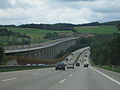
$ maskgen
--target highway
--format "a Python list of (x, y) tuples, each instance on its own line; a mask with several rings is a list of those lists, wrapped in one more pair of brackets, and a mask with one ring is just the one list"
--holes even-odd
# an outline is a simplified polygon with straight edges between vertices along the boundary
[[(120, 90), (120, 73), (113, 72), (111, 71), (105, 70), (90, 66), (88, 68), (84, 68), (82, 62), (80, 67), (75, 67), (75, 69), (66, 69), (66, 71), (59, 70), (55, 71), (55, 68), (39, 69), (32, 70), (20, 71), (10, 72), (0, 73), (0, 90)], [(79, 57), (79, 60), (83, 60), (85, 58), (86, 52)], [(90, 52), (86, 53), (89, 54), (89, 53)]]

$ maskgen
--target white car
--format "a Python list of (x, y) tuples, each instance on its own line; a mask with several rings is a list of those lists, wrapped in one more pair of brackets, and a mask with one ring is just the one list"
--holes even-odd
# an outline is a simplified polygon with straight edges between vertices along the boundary
[(38, 64), (38, 66), (45, 66), (45, 64)]
[(74, 70), (74, 64), (67, 64), (67, 68), (73, 68)]

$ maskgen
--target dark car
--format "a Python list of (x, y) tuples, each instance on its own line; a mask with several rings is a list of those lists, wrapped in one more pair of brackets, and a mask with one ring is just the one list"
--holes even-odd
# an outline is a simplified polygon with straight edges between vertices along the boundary
[(80, 63), (76, 63), (76, 66), (80, 66)]
[(84, 67), (88, 67), (90, 65), (88, 64), (84, 64)]
[(70, 68), (74, 69), (74, 64), (67, 64), (67, 68)]
[(66, 64), (64, 62), (60, 62), (56, 64), (55, 70), (56, 70), (60, 69), (65, 70)]
[(68, 61), (68, 58), (64, 59), (67, 61)]

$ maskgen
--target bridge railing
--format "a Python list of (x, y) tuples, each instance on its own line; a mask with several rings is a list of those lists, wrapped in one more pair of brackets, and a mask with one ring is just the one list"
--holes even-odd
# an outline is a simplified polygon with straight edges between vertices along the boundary
[(69, 37), (67, 38), (63, 38), (49, 41), (49, 42), (40, 43), (36, 43), (25, 45), (18, 45), (8, 46), (4, 46), (2, 47), (6, 50), (10, 50), (23, 49), (32, 48), (37, 47), (41, 47), (46, 45), (49, 44), (53, 43), (67, 40), (75, 38), (76, 37)]

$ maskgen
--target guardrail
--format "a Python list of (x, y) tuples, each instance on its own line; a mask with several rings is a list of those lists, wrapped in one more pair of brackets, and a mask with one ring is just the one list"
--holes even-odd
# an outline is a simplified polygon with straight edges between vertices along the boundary
[(32, 66), (22, 65), (16, 65), (12, 66), (0, 66), (0, 72), (16, 71), (25, 70), (36, 69), (47, 68), (51, 68), (55, 66), (56, 65), (40, 65), (42, 66), (36, 65), (34, 66), (30, 65)]
[(36, 66), (32, 65), (29, 66), (25, 65), (12, 65), (14, 66), (8, 65), (4, 65), (0, 66), (0, 69), (5, 68), (15, 68), (22, 67), (20, 68), (29, 67), (54, 67), (56, 65), (54, 64), (52, 65), (34, 65)]
[(36, 48), (46, 46), (46, 45), (55, 43), (60, 42), (60, 43), (68, 40), (77, 39), (79, 37), (69, 37), (65, 38), (62, 38), (54, 40), (52, 40), (48, 42), (41, 43), (37, 44), (23, 45), (18, 45), (14, 46), (16, 45), (12, 46), (3, 46), (3, 48), (4, 48), (6, 52), (12, 50), (16, 50), (27, 49), (25, 50), (32, 48)]

